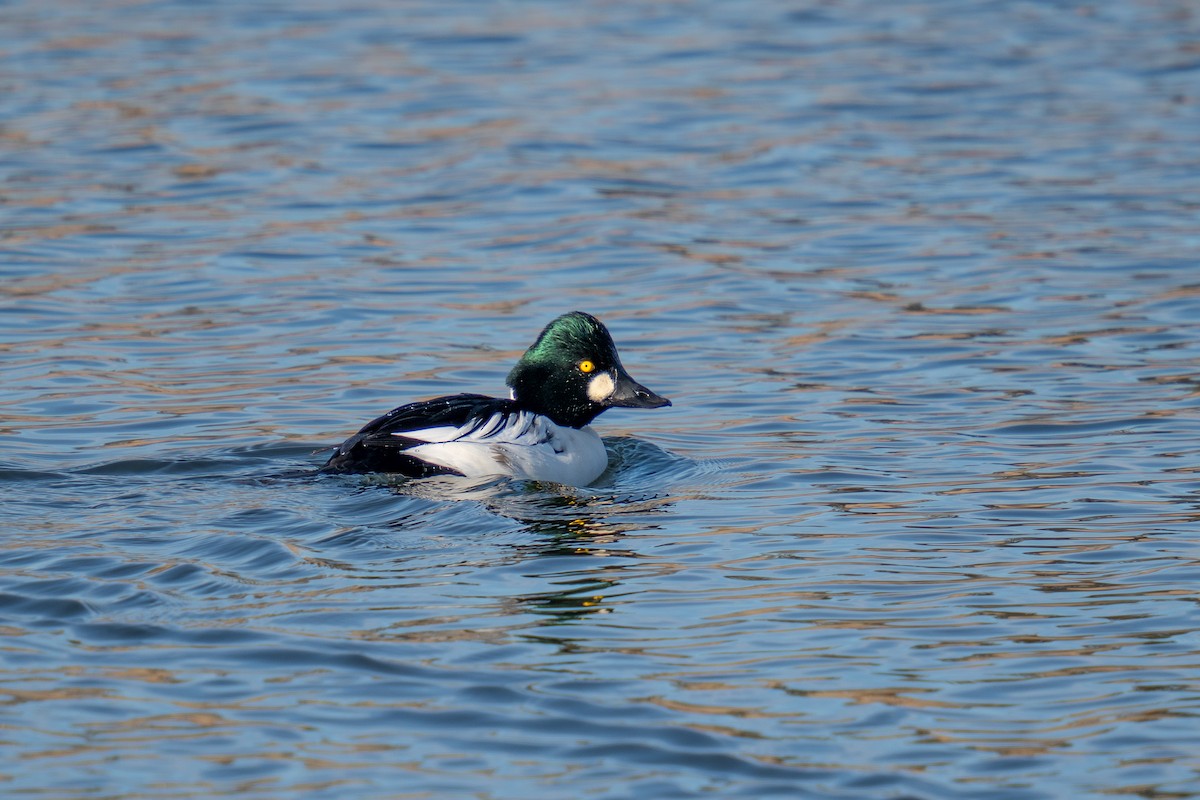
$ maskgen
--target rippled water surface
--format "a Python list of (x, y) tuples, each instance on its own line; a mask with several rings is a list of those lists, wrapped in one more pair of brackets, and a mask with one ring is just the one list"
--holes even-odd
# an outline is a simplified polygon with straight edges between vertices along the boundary
[[(53, 798), (962, 798), (1200, 798), (1200, 17), (1188, 2), (427, 2), (18, 0), (0, 4), (0, 493), (0, 795)], [(546, 321), (576, 307), (607, 321), (632, 375), (675, 401), (672, 409), (609, 412), (598, 420), (613, 466), (595, 486), (315, 475), (328, 447), (394, 404), (455, 391), (504, 393), (504, 374)]]

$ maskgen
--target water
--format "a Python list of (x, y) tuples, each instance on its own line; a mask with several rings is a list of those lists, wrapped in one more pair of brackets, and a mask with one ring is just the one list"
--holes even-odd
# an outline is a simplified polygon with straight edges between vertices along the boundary
[[(1186, 798), (1200, 796), (1200, 550), (1200, 275), (1199, 18), (1189, 3), (640, 3), (16, 2), (0, 4), (0, 365), (0, 491), (6, 523), (0, 545), (0, 790), (6, 797), (271, 798)], [(503, 375), (546, 320), (577, 307), (607, 321), (632, 375), (675, 401), (670, 410), (609, 412), (598, 420), (614, 465), (596, 486), (578, 489), (497, 480), (417, 483), (312, 474), (333, 444), (397, 403), (457, 391), (503, 393)]]

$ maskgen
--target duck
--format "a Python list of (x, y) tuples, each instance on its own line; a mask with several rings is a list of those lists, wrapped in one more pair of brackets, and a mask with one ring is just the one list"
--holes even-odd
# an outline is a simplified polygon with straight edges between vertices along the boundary
[(594, 482), (608, 467), (608, 450), (590, 423), (608, 408), (662, 408), (672, 402), (635, 381), (623, 367), (610, 332), (594, 315), (574, 310), (549, 322), (507, 375), (509, 398), (463, 393), (401, 405), (366, 424), (338, 447), (321, 470), (327, 473), (392, 473), (414, 478), (448, 475), (470, 477), (502, 476), (582, 487)]

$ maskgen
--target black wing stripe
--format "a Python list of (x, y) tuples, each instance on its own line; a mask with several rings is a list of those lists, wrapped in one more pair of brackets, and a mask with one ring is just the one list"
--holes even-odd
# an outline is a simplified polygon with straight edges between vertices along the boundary
[(513, 401), (474, 394), (460, 394), (400, 406), (371, 421), (342, 444), (325, 465), (324, 470), (340, 472), (399, 472), (412, 475), (426, 468), (443, 473), (456, 471), (430, 464), (404, 451), (429, 442), (403, 434), (439, 427), (463, 428), (473, 421), (469, 429), (459, 433), (458, 439), (469, 437), (487, 426), (481, 438), (488, 438), (502, 431), (511, 415), (520, 413), (513, 405)]

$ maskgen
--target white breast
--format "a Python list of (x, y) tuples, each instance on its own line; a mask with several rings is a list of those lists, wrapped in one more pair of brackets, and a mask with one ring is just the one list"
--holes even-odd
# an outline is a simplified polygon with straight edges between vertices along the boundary
[(453, 469), (469, 477), (502, 475), (581, 486), (593, 482), (607, 468), (607, 453), (601, 439), (590, 426), (580, 429), (558, 426), (546, 417), (523, 411), (513, 415), (496, 414), (481, 425), (469, 424), (459, 428), (449, 426), (401, 433), (397, 435), (430, 442), (409, 448), (407, 452), (426, 461)]

